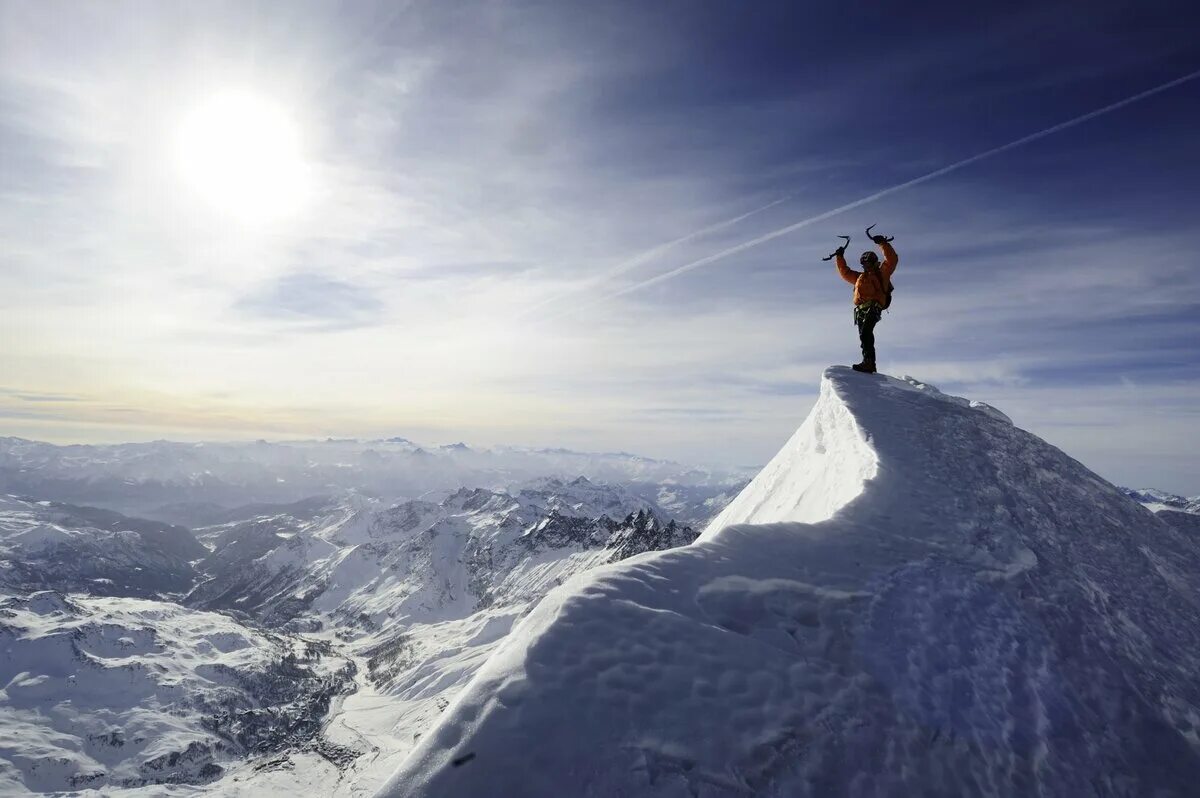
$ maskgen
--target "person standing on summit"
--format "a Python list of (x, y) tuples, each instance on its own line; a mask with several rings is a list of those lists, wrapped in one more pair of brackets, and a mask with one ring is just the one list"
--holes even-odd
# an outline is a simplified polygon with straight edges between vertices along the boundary
[(889, 307), (892, 293), (891, 277), (898, 263), (898, 256), (891, 244), (892, 238), (870, 234), (873, 225), (866, 230), (867, 236), (880, 248), (884, 258), (881, 266), (877, 253), (868, 250), (861, 255), (860, 263), (865, 271), (859, 272), (849, 268), (844, 257), (844, 252), (850, 237), (842, 236), (847, 241), (833, 253), (839, 275), (853, 286), (854, 321), (859, 331), (863, 361), (852, 366), (854, 370), (867, 373), (876, 373), (876, 358), (874, 328), (881, 318), (883, 310)]

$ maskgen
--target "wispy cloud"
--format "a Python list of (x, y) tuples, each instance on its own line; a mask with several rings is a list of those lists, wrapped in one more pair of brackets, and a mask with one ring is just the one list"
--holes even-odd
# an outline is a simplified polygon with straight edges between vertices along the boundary
[(31, 402), (35, 403), (50, 402), (56, 403), (63, 402), (74, 402), (79, 401), (81, 397), (72, 395), (23, 391), (19, 389), (0, 387), (0, 396), (23, 402)]
[(678, 277), (693, 270), (717, 261), (726, 259), (781, 237), (872, 203), (1017, 148), (1073, 127), (1200, 78), (1200, 71), (1194, 71), (1086, 113), (938, 168), (924, 174), (874, 192), (864, 197), (771, 231), (623, 288), (597, 300), (613, 299)]
[(300, 273), (290, 275), (271, 281), (259, 291), (236, 301), (235, 310), (254, 316), (297, 324), (302, 328), (316, 331), (373, 325), (382, 322), (385, 305), (369, 288), (318, 275)]

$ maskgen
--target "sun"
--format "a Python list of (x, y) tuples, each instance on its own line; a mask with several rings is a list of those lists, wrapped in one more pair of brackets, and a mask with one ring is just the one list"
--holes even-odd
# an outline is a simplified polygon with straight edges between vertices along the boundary
[(244, 91), (228, 91), (213, 96), (196, 106), (181, 122), (176, 143), (176, 159), (179, 170), (189, 188), (214, 208), (246, 222), (265, 222), (290, 215), (299, 208), (308, 192), (310, 170), (302, 151), (299, 128), (285, 109), (269, 100)]

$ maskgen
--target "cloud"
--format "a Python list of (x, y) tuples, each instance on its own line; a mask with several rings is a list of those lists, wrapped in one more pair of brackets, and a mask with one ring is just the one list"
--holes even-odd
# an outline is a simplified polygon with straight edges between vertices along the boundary
[(236, 302), (235, 310), (265, 319), (301, 324), (305, 329), (326, 330), (365, 326), (379, 323), (385, 308), (383, 303), (370, 288), (314, 274), (294, 274), (272, 281), (255, 293)]
[(24, 402), (40, 403), (45, 402), (75, 402), (80, 401), (81, 397), (73, 395), (24, 391), (0, 386), (0, 397), (7, 397)]
[[(353, 435), (434, 430), (427, 437), (638, 451), (680, 459), (764, 461), (806, 413), (822, 367), (858, 358), (847, 288), (823, 262), (837, 235), (878, 223), (901, 247), (895, 307), (878, 330), (885, 365), (987, 401), (1087, 451), (1102, 468), (1154, 468), (1200, 431), (1180, 400), (1199, 367), (1187, 344), (1199, 335), (1200, 278), (1187, 256), (1200, 166), (1192, 156), (1193, 104), (1157, 98), (909, 189), (731, 255), (721, 268), (690, 270), (657, 285), (645, 281), (1182, 74), (1189, 40), (1150, 9), (1097, 8), (1086, 31), (1054, 8), (980, 10), (991, 22), (979, 27), (958, 13), (893, 15), (808, 4), (763, 4), (754, 15), (672, 4), (362, 3), (338, 8), (304, 4), (253, 15), (239, 2), (192, 7), (7, 4), (0, 15), (0, 336), (9, 412), (52, 411), (35, 429), (83, 436), (235, 434)], [(292, 218), (254, 227), (196, 204), (168, 162), (172, 130), (195, 103), (227, 86), (267, 95), (298, 119), (315, 191)], [(1140, 405), (1114, 389), (1124, 377), (1156, 405), (1153, 454), (1139, 453)], [(1108, 427), (1110, 445), (1072, 435), (1067, 418), (1037, 410), (1050, 402)], [(886, 58), (837, 36), (852, 20), (885, 32)]]

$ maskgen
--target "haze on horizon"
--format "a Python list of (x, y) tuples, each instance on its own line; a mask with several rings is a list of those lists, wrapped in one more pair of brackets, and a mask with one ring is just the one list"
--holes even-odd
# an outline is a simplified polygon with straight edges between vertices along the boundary
[(989, 403), (1115, 482), (1199, 493), (1200, 281), (1195, 259), (1200, 81), (1190, 81), (1071, 128), (651, 285), (654, 277), (1199, 70), (1195, 8), (1176, 3), (1037, 3), (931, 4), (915, 15), (898, 4), (569, 3), (77, 3), (5, 1), (0, 13), (0, 434), (63, 442), (375, 436), (613, 450), (699, 463), (754, 464), (769, 458), (810, 410), (823, 366), (857, 358), (847, 288), (821, 259), (848, 232), (853, 254), (867, 247), (862, 228), (876, 222), (902, 253), (894, 308), (879, 328), (881, 367)]

